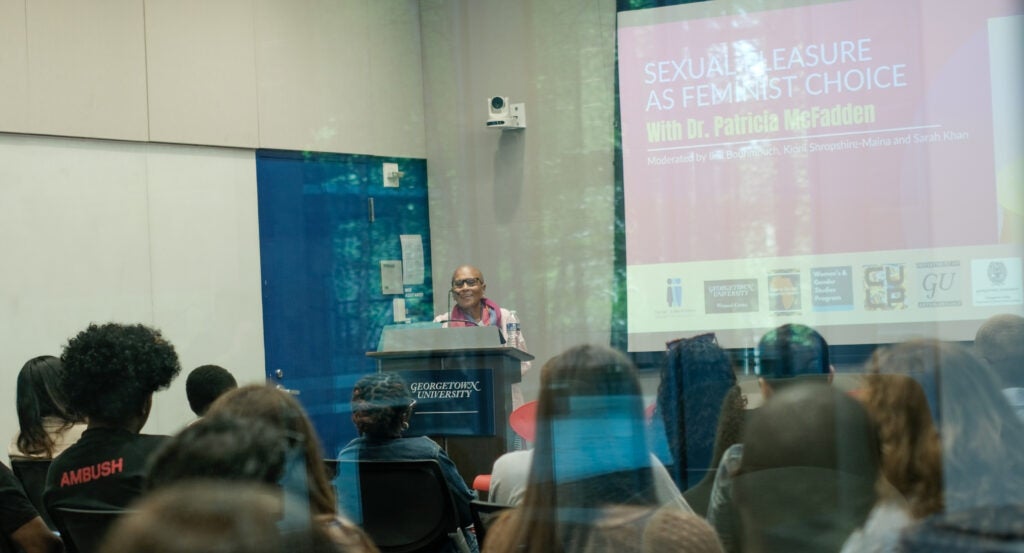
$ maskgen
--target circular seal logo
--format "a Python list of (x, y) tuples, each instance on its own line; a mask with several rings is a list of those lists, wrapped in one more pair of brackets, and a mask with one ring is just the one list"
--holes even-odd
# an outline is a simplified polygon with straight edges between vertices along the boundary
[(1007, 269), (1005, 265), (1002, 261), (993, 261), (989, 263), (987, 270), (987, 275), (993, 285), (1003, 285), (1007, 276)]

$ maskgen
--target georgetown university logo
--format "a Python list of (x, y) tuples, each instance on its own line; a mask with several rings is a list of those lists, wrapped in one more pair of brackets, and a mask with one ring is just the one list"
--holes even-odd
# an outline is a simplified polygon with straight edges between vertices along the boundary
[(1018, 305), (1024, 302), (1024, 287), (1022, 287), (1022, 264), (1020, 258), (1003, 258), (999, 259), (976, 259), (971, 261), (971, 280), (973, 291), (973, 305), (978, 306), (1007, 305)]
[(1007, 276), (1007, 266), (1001, 261), (992, 261), (988, 266), (987, 271), (987, 275), (991, 283), (997, 286), (1001, 286), (1005, 283)]

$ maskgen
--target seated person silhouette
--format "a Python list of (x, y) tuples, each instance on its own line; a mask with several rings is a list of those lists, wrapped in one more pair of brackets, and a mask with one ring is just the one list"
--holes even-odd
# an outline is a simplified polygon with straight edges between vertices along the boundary
[(647, 441), (642, 396), (635, 366), (621, 353), (603, 346), (585, 345), (572, 348), (550, 359), (541, 370), (541, 385), (537, 412), (536, 441), (524, 497), (518, 508), (504, 511), (488, 530), (485, 551), (501, 553), (561, 551), (565, 553), (612, 551), (622, 553), (664, 550), (653, 544), (675, 543), (678, 548), (685, 540), (675, 541), (673, 536), (697, 534), (699, 543), (710, 544), (710, 551), (721, 551), (711, 527), (688, 509), (684, 502), (664, 503), (659, 499)]
[(19, 426), (19, 431), (9, 445), (8, 454), (11, 459), (46, 460), (57, 456), (79, 439), (86, 426), (83, 418), (68, 411), (60, 382), (63, 376), (63, 368), (59, 359), (53, 356), (46, 355), (32, 358), (24, 364), (17, 378), (16, 400)]
[(44, 492), (44, 502), (51, 515), (61, 506), (86, 509), (123, 509), (141, 493), (148, 459), (168, 437), (140, 433), (150, 414), (153, 393), (168, 386), (181, 368), (174, 348), (158, 331), (139, 324), (131, 325), (110, 323), (102, 325), (92, 325), (68, 341), (62, 356), (64, 371), (62, 387), (70, 409), (88, 418), (88, 427), (80, 439), (51, 463)]
[(61, 540), (49, 529), (30, 501), (11, 470), (6, 465), (0, 464), (0, 543), (0, 551), (14, 550), (29, 553), (58, 553), (64, 550)]
[[(771, 401), (775, 393), (787, 387), (802, 383), (831, 383), (833, 371), (830, 361), (828, 344), (818, 332), (807, 326), (798, 324), (786, 324), (769, 331), (760, 339), (757, 347), (759, 375), (758, 382), (765, 405)], [(716, 530), (727, 552), (734, 553), (739, 552), (738, 517), (732, 499), (732, 475), (739, 467), (743, 454), (743, 443), (732, 444), (723, 454), (710, 493), (707, 514), (708, 520)], [(751, 417), (758, 409), (751, 409), (748, 413)]]
[(100, 553), (133, 553), (143, 551), (150, 553), (280, 553), (286, 551), (299, 551), (313, 553), (346, 553), (358, 550), (338, 548), (318, 525), (313, 525), (297, 531), (280, 532), (277, 523), (281, 519), (283, 506), (291, 498), (283, 498), (279, 489), (257, 483), (237, 480), (187, 480), (163, 487), (148, 494), (134, 504), (132, 513), (122, 517), (113, 525)]
[(218, 398), (209, 408), (207, 416), (222, 415), (255, 420), (268, 424), (288, 436), (289, 446), (287, 452), (288, 462), (279, 483), (287, 491), (296, 496), (305, 499), (303, 509), (325, 528), (339, 544), (358, 552), (364, 550), (364, 533), (349, 520), (338, 513), (335, 491), (327, 477), (323, 454), (319, 439), (312, 423), (303, 407), (294, 396), (285, 391), (269, 385), (251, 384), (229, 391)]
[(680, 490), (684, 490), (687, 500), (698, 514), (705, 516), (717, 466), (726, 448), (739, 441), (744, 413), (743, 400), (729, 355), (719, 346), (714, 334), (708, 333), (670, 342), (658, 389), (655, 415), (651, 422), (652, 428), (660, 426), (664, 436), (653, 436), (666, 441), (672, 460), (671, 473)]
[(1019, 418), (1024, 422), (1024, 317), (1014, 314), (1000, 314), (992, 317), (985, 321), (977, 332), (974, 344), (976, 351), (992, 368), (999, 379), (1002, 392), (1010, 403)]
[[(403, 431), (408, 429), (415, 402), (407, 384), (398, 374), (385, 372), (363, 376), (354, 386), (351, 404), (353, 422), (360, 435), (348, 443), (338, 454), (338, 461), (407, 460), (434, 459), (440, 464), (456, 507), (460, 523), (465, 527), (465, 536), (471, 551), (477, 551), (478, 547), (472, 529), (470, 503), (476, 496), (459, 474), (457, 467), (437, 443), (426, 437), (402, 437)], [(358, 475), (340, 466), (335, 482), (340, 504), (347, 514), (358, 520), (361, 512)]]
[(999, 376), (986, 362), (962, 345), (930, 339), (916, 339), (887, 348), (879, 357), (875, 371), (881, 375), (902, 375), (911, 378), (919, 384), (928, 400), (932, 419), (937, 426), (941, 451), (942, 503), (946, 512), (955, 512), (983, 506), (1019, 503), (1024, 495), (1024, 447), (1024, 424), (1018, 418), (1003, 392)]
[(294, 456), (294, 435), (261, 419), (214, 412), (192, 424), (170, 439), (152, 458), (146, 482), (150, 490), (162, 490), (190, 482), (250, 484), (273, 487), (277, 501), (275, 524), (283, 534), (310, 533), (323, 537), (352, 553), (376, 553), (377, 549), (361, 529), (348, 522), (326, 524), (322, 517), (312, 510), (305, 489), (291, 489), (285, 484)]
[(823, 384), (800, 384), (780, 391), (751, 418), (743, 435), (744, 450), (740, 467), (733, 476), (734, 500), (740, 519), (742, 551), (746, 553), (801, 552), (835, 552), (840, 550), (852, 532), (864, 524), (877, 499), (876, 486), (879, 479), (881, 453), (876, 426), (860, 403), (845, 393)]
[(186, 393), (190, 407), (197, 417), (202, 417), (216, 399), (225, 393), (238, 387), (237, 382), (231, 373), (218, 365), (202, 365), (192, 370), (186, 378)]

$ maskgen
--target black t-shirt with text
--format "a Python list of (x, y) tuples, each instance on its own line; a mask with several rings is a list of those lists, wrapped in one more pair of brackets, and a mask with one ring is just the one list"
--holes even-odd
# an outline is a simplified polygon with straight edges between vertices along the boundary
[(105, 428), (93, 428), (85, 431), (80, 440), (55, 459), (49, 468), (43, 500), (47, 510), (52, 513), (58, 506), (91, 509), (123, 509), (142, 493), (148, 458), (167, 441), (168, 436), (136, 434), (123, 429)]

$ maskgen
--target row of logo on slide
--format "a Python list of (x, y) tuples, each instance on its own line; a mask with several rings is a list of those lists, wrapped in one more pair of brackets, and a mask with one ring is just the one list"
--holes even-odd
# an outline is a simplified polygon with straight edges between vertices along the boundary
[[(769, 312), (780, 314), (794, 314), (806, 311), (850, 311), (858, 308), (869, 311), (1011, 305), (1024, 303), (1024, 284), (1021, 258), (973, 259), (968, 264), (957, 260), (907, 263), (887, 263), (822, 267), (770, 271), (763, 279), (755, 278), (703, 281), (704, 313), (735, 313), (760, 311), (761, 283), (766, 291)], [(669, 309), (694, 310), (695, 306), (684, 297), (685, 276), (666, 278), (665, 300)]]

